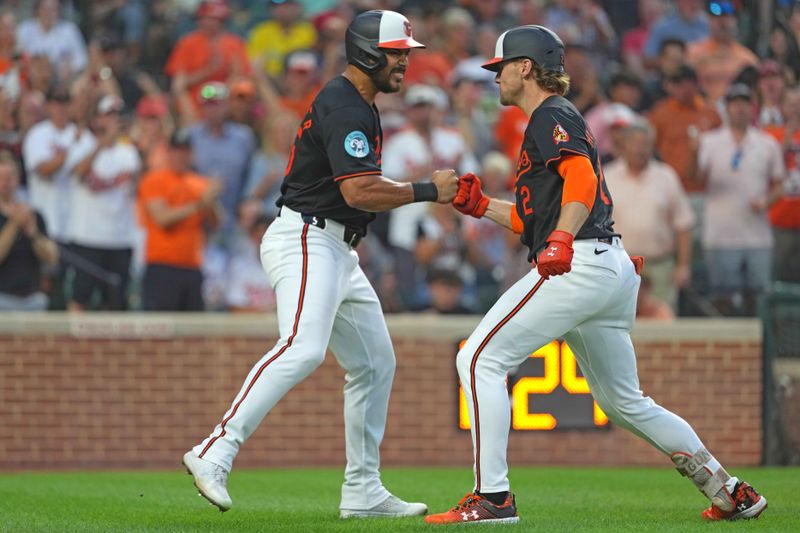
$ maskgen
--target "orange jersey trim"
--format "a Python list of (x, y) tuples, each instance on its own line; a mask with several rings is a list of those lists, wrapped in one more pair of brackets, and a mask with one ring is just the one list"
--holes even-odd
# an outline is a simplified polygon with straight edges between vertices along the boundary
[(334, 178), (334, 182), (336, 182), (347, 179), (355, 177), (371, 175), (381, 175), (380, 171), (366, 171), (368, 172), (363, 172), (346, 175), (341, 176)]
[(519, 216), (515, 205), (511, 205), (510, 214), (511, 230), (516, 234), (520, 234), (524, 231), (524, 226), (523, 222)]
[(590, 213), (595, 202), (598, 184), (598, 179), (594, 172), (592, 165), (588, 157), (581, 155), (568, 155), (562, 157), (558, 164), (557, 170), (564, 180), (564, 184), (561, 205), (576, 201), (585, 205)]

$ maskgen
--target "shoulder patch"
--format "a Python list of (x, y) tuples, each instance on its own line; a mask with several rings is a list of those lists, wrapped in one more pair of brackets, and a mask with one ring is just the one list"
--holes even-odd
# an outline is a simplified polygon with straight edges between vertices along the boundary
[(552, 136), (554, 144), (558, 144), (564, 142), (569, 142), (569, 135), (563, 127), (558, 123), (557, 123), (554, 128)]
[(344, 143), (344, 147), (347, 153), (352, 156), (358, 158), (366, 157), (369, 153), (369, 144), (366, 135), (360, 131), (356, 130), (349, 133), (346, 137)]

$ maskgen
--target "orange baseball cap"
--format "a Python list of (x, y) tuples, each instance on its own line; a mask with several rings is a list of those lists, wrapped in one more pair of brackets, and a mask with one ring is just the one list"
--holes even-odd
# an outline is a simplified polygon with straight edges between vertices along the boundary
[(230, 9), (225, 0), (205, 0), (199, 6), (195, 14), (196, 18), (212, 18), (220, 20), (226, 20), (230, 15)]
[(249, 97), (255, 95), (256, 91), (255, 84), (251, 80), (247, 79), (241, 79), (231, 83), (229, 89), (231, 97)]

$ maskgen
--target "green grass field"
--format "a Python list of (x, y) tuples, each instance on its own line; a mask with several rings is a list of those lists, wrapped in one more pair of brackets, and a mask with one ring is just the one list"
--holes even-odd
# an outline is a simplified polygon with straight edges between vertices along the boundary
[[(342, 476), (341, 469), (313, 469), (233, 471), (229, 485), (235, 507), (223, 515), (197, 495), (189, 477), (177, 469), (173, 472), (55, 473), (28, 473), (0, 475), (0, 532), (138, 532), (142, 531), (321, 532), (380, 532), (429, 531), (442, 528), (423, 524), (422, 519), (367, 519), (342, 521), (338, 517), (339, 490)], [(759, 519), (732, 523), (702, 523), (699, 514), (706, 502), (688, 481), (670, 469), (531, 468), (513, 467), (511, 479), (520, 512), (520, 524), (502, 528), (509, 531), (572, 532), (662, 531), (666, 532), (741, 531), (800, 532), (800, 468), (736, 469), (736, 473), (750, 482), (768, 498), (769, 507)], [(387, 487), (402, 498), (426, 502), (435, 513), (451, 507), (472, 485), (469, 469), (410, 469), (385, 469), (382, 476)]]

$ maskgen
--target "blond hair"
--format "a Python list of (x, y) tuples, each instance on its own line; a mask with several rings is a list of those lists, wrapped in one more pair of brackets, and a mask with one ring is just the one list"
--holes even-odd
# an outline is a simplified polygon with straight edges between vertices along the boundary
[(568, 74), (564, 72), (560, 72), (552, 70), (545, 70), (544, 68), (532, 61), (532, 76), (542, 90), (555, 93), (561, 96), (565, 96), (569, 90), (570, 82), (570, 78)]

